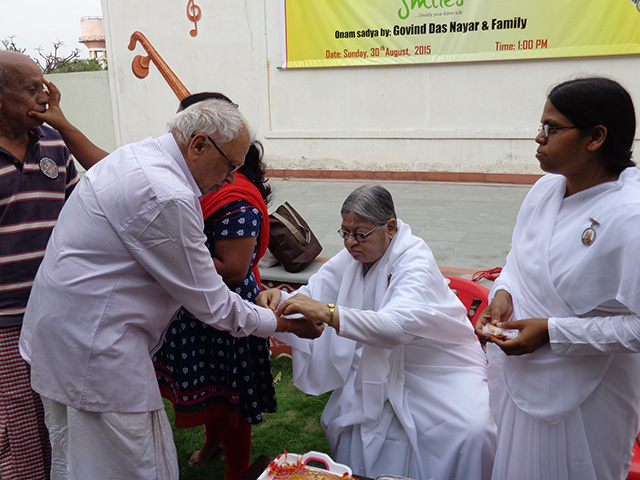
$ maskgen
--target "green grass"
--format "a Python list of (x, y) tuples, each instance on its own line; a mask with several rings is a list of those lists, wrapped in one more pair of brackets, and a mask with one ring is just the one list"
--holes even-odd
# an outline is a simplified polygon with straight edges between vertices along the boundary
[[(275, 379), (281, 375), (276, 384), (276, 390), (278, 405), (278, 413), (264, 414), (264, 421), (252, 429), (252, 439), (251, 462), (261, 455), (275, 456), (286, 450), (293, 453), (304, 453), (311, 450), (329, 453), (329, 446), (319, 420), (329, 394), (316, 397), (304, 394), (294, 387), (292, 381), (291, 360), (287, 358), (272, 359), (272, 368)], [(174, 438), (178, 454), (181, 480), (222, 480), (224, 476), (224, 460), (217, 456), (206, 464), (201, 466), (189, 467), (187, 463), (192, 453), (200, 447), (204, 440), (204, 428), (178, 429), (174, 428)], [(173, 410), (170, 402), (165, 400), (165, 409), (173, 425)]]

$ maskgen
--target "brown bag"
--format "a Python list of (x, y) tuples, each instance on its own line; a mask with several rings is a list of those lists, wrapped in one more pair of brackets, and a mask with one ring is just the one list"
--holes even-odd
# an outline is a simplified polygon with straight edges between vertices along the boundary
[(301, 271), (313, 261), (321, 251), (322, 247), (304, 219), (299, 214), (289, 203), (285, 203), (277, 208), (269, 217), (270, 228), (269, 249), (274, 256), (283, 266), (286, 271), (293, 273)]

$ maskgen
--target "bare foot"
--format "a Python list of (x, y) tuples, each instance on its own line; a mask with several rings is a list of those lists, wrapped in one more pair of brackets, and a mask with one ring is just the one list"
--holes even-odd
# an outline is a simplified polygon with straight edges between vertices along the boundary
[(222, 446), (219, 444), (211, 444), (205, 442), (200, 450), (194, 452), (188, 462), (189, 466), (201, 465), (207, 463), (213, 456), (222, 451)]

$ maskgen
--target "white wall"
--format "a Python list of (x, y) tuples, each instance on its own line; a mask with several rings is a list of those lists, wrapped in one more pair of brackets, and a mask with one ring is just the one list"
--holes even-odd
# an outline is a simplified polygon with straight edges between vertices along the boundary
[(61, 92), (61, 107), (66, 117), (92, 141), (107, 152), (115, 150), (116, 146), (108, 72), (104, 71), (85, 72), (53, 74), (45, 75), (46, 80), (53, 82)]
[(185, 15), (186, 0), (139, 0), (133, 4), (119, 0), (102, 0), (110, 65), (109, 70), (114, 107), (116, 141), (121, 144), (164, 133), (166, 120), (175, 112), (178, 100), (153, 64), (146, 79), (135, 78), (130, 66), (135, 54), (145, 54), (139, 45), (133, 53), (126, 48), (132, 31), (141, 30), (190, 91), (219, 90), (235, 100), (264, 143), (267, 160), (271, 168), (518, 173), (539, 173), (533, 141), (548, 88), (559, 81), (580, 75), (595, 74), (614, 77), (629, 89), (640, 110), (640, 55), (630, 56), (526, 61), (287, 70), (277, 68), (282, 64), (280, 0), (196, 0), (203, 11), (196, 38), (188, 34), (193, 25)]

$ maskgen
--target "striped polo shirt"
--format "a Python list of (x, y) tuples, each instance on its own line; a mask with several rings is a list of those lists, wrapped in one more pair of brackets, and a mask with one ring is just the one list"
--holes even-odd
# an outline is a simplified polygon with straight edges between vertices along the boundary
[(21, 324), (23, 316), (36, 272), (42, 260), (49, 237), (66, 199), (79, 179), (72, 157), (58, 132), (45, 126), (32, 129), (24, 163), (0, 146), (0, 327)]

